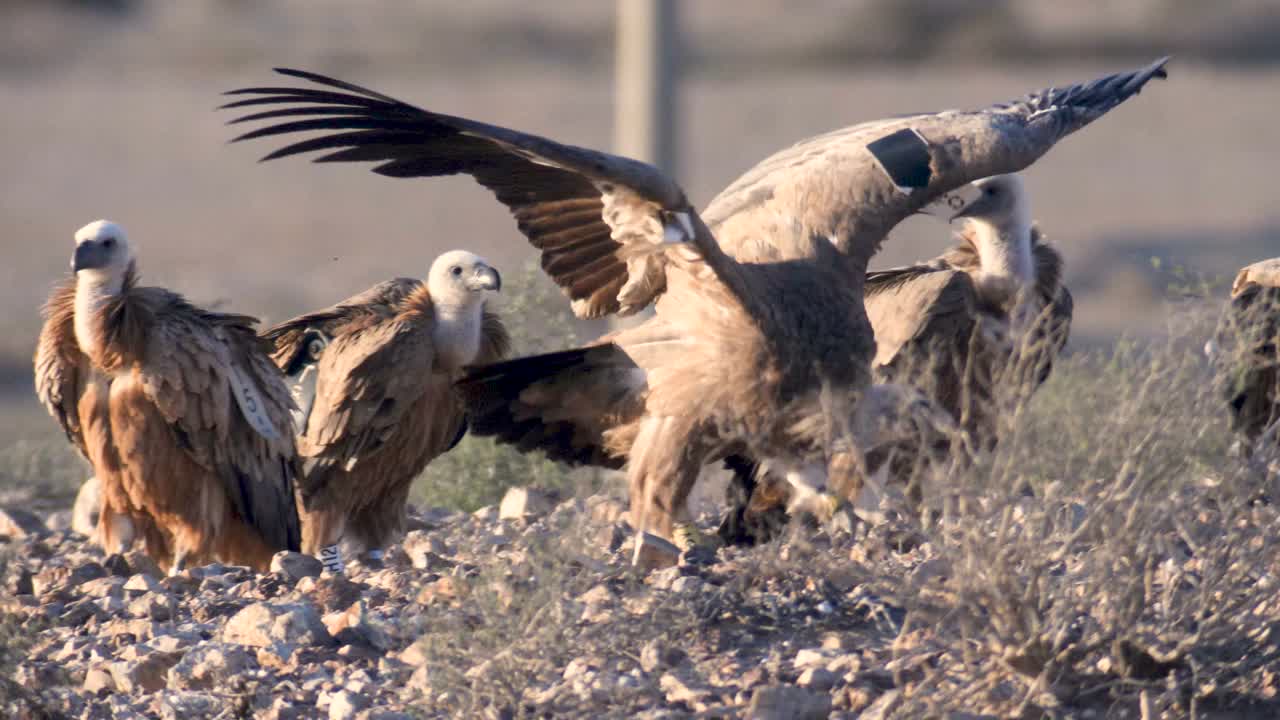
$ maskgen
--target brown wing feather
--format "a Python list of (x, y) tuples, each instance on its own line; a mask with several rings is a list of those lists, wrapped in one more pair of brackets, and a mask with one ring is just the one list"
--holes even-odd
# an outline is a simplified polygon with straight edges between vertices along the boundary
[(319, 330), (332, 337), (394, 315), (396, 307), (415, 290), (421, 286), (422, 281), (411, 278), (397, 278), (379, 283), (370, 288), (325, 309), (301, 315), (265, 330), (261, 335), (273, 345), (272, 358), (279, 367), (286, 368), (290, 366), (298, 354), (303, 351), (304, 338), (309, 330)]
[[(193, 460), (219, 478), (244, 521), (256, 529), (270, 546), (293, 549), (299, 547), (300, 535), (293, 490), (296, 465), (290, 411), (293, 407), (286, 386), (245, 316), (206, 313), (188, 304), (178, 296), (158, 288), (134, 289), (130, 302), (147, 307), (154, 323), (149, 327), (137, 377), (145, 393), (171, 427)], [(250, 400), (271, 431), (269, 437), (256, 430), (233, 395), (238, 382), (254, 395)]]
[(509, 355), (511, 347), (511, 337), (500, 317), (497, 313), (491, 312), (486, 305), (482, 317), (481, 341), (479, 350), (471, 365), (480, 366), (502, 361)]
[(42, 310), (45, 319), (34, 356), (34, 376), (37, 395), (48, 411), (58, 422), (68, 438), (85, 457), (89, 458), (78, 410), (80, 399), (92, 371), (88, 358), (79, 350), (74, 331), (74, 314), (75, 282), (73, 278), (60, 284), (54, 289)]
[(364, 455), (376, 452), (386, 438), (395, 430), (403, 415), (420, 397), (430, 383), (434, 359), (429, 316), (401, 315), (396, 318), (340, 335), (326, 349), (319, 362), (315, 402), (308, 420), (306, 434), (299, 440), (299, 451), (306, 461), (306, 477), (301, 487), (304, 498), (312, 497), (330, 481), (330, 470), (339, 469), (346, 471), (356, 468)]
[(391, 177), (432, 177), (466, 173), (494, 193), (513, 215), (520, 230), (542, 254), (542, 267), (570, 297), (574, 312), (583, 318), (633, 312), (650, 303), (665, 285), (648, 277), (642, 283), (647, 292), (630, 292), (622, 303), (617, 294), (628, 283), (630, 261), (639, 255), (651, 254), (663, 235), (662, 211), (688, 209), (681, 188), (655, 168), (644, 163), (458, 117), (430, 112), (364, 88), (308, 72), (280, 69), (280, 73), (334, 89), (250, 88), (228, 93), (253, 96), (225, 107), (281, 105), (286, 107), (241, 117), (232, 122), (254, 121), (306, 116), (270, 125), (235, 138), (241, 140), (299, 132), (320, 131), (326, 134), (284, 147), (263, 159), (316, 151), (330, 151), (317, 162), (379, 162), (373, 171)]

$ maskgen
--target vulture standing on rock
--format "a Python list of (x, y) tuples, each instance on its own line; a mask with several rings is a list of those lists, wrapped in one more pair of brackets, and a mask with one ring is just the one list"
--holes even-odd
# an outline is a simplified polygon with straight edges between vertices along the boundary
[(1280, 290), (1280, 257), (1258, 262), (1241, 269), (1234, 280), (1226, 325), (1219, 335), (1220, 342), (1209, 345), (1220, 345), (1230, 349), (1225, 359), (1226, 373), (1225, 393), (1231, 413), (1232, 428), (1246, 437), (1248, 455), (1263, 449), (1258, 441), (1266, 434), (1269, 438), (1265, 445), (1273, 451), (1279, 442), (1276, 436), (1276, 422), (1280, 417)]
[(766, 160), (745, 174), (700, 214), (673, 180), (643, 163), (417, 107), (348, 83), (297, 70), (279, 71), (314, 86), (247, 88), (230, 107), (265, 107), (236, 121), (271, 121), (239, 140), (305, 132), (322, 133), (277, 150), (263, 159), (320, 151), (319, 162), (374, 162), (377, 174), (400, 178), (469, 174), (512, 211), (519, 229), (542, 254), (542, 268), (563, 288), (581, 317), (628, 314), (654, 303), (655, 317), (577, 349), (480, 368), (464, 379), (472, 430), (558, 459), (627, 468), (632, 511), (639, 537), (636, 560), (650, 565), (671, 562), (670, 543), (652, 542), (650, 532), (668, 540), (702, 466), (738, 452), (769, 461), (792, 481), (821, 476), (859, 395), (870, 383), (875, 342), (862, 300), (868, 260), (895, 225), (943, 194), (981, 177), (1020, 170), (1064, 138), (1138, 93), (1151, 78), (1165, 76), (1163, 59), (1138, 70), (1043, 92), (977, 111), (949, 111), (865, 123), (804, 141)]
[(383, 282), (328, 309), (301, 316), (268, 330), (264, 336), (274, 344), (273, 358), (290, 378), (299, 408), (297, 445), (305, 468), (299, 482), (302, 510), (304, 552), (317, 554), (328, 569), (342, 572), (341, 539), (367, 553), (369, 561), (379, 561), (384, 547), (402, 532), (411, 483), (430, 461), (456, 444), (466, 429), (465, 408), (453, 384), (466, 365), (499, 361), (507, 354), (509, 339), (503, 324), (485, 308), (485, 293), (501, 289), (500, 273), (474, 253), (458, 250), (443, 254), (433, 262), (425, 282), (406, 278)]
[(266, 570), (275, 551), (299, 549), (300, 540), (293, 485), (296, 467), (288, 388), (253, 329), (253, 317), (203, 311), (166, 289), (138, 286), (134, 259), (124, 231), (114, 223), (99, 220), (78, 230), (72, 266), (75, 278), (55, 288), (45, 308), (46, 319), (35, 356), (36, 392), (79, 450), (90, 461), (102, 486), (98, 539), (108, 552), (124, 552), (139, 533), (150, 556), (175, 574), (191, 563), (218, 561)]
[[(952, 220), (964, 220), (957, 245), (933, 260), (916, 265), (867, 273), (866, 305), (878, 346), (872, 370), (878, 383), (901, 383), (916, 388), (952, 418), (963, 434), (950, 438), (934, 433), (934, 444), (964, 443), (961, 452), (986, 450), (995, 444), (1001, 411), (1012, 410), (1048, 377), (1053, 361), (1068, 338), (1073, 306), (1070, 292), (1061, 284), (1062, 260), (1033, 223), (1029, 198), (1021, 177), (1011, 173), (975, 181), (966, 192), (955, 194), (946, 212)], [(738, 487), (729, 489), (732, 509), (719, 534), (726, 540), (753, 543), (764, 539), (756, 528), (777, 528), (759, 517), (775, 511), (789, 497), (779, 479), (760, 476), (756, 485), (751, 478), (753, 467), (745, 466), (734, 474)], [(945, 458), (945, 450), (925, 447), (923, 427), (916, 437), (871, 451), (866, 468), (873, 473), (885, 462), (892, 463), (885, 474), (888, 479), (913, 484), (913, 500), (920, 500), (917, 482), (930, 461)]]

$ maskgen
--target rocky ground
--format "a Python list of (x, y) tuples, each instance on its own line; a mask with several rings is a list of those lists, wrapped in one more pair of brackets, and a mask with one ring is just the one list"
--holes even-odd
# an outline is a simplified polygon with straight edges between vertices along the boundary
[[(866, 583), (848, 557), (878, 546), (909, 574), (929, 571), (926, 548), (888, 553), (888, 537), (853, 539), (847, 532), (823, 533), (750, 551), (729, 549), (683, 557), (680, 566), (639, 576), (629, 568), (631, 538), (620, 501), (603, 495), (553, 504), (534, 493), (520, 514), (487, 507), (472, 514), (437, 511), (413, 514), (414, 529), (377, 570), (352, 561), (344, 577), (321, 572), (317, 560), (299, 554), (279, 553), (269, 574), (213, 564), (166, 578), (142, 552), (107, 557), (71, 529), (51, 530), (12, 510), (4, 611), (13, 622), (9, 708), (18, 717), (141, 718), (145, 717), (388, 718), (428, 716), (736, 716), (750, 711), (760, 718), (871, 717), (891, 706), (928, 656), (891, 642), (902, 632), (903, 610)], [(797, 562), (814, 563), (808, 572), (792, 572)]]
[[(948, 710), (1034, 717), (1153, 717), (1150, 705), (1103, 696), (1081, 706), (1050, 697), (1054, 682), (1028, 693), (1041, 669), (1015, 671), (1035, 662), (1034, 642), (1017, 651), (986, 643), (1003, 667), (982, 684), (978, 700), (958, 705), (943, 691), (977, 664), (964, 654), (984, 650), (978, 637), (959, 638), (967, 616), (956, 603), (974, 602), (950, 590), (953, 567), (920, 532), (902, 524), (792, 529), (785, 539), (757, 548), (686, 554), (678, 566), (640, 576), (629, 567), (631, 537), (621, 501), (603, 494), (557, 502), (535, 492), (517, 502), (468, 513), (416, 510), (405, 542), (389, 550), (382, 569), (350, 562), (346, 575), (322, 574), (318, 561), (292, 552), (277, 555), (268, 574), (213, 564), (166, 578), (142, 552), (107, 557), (71, 529), (65, 513), (44, 521), (12, 508), (0, 517), (4, 546), (4, 716), (19, 718), (215, 718), (604, 717), (878, 718)], [(1163, 667), (1146, 651), (1129, 649), (1120, 655)], [(1184, 661), (1166, 661), (1170, 688)], [(1094, 684), (1126, 679), (1095, 674)]]

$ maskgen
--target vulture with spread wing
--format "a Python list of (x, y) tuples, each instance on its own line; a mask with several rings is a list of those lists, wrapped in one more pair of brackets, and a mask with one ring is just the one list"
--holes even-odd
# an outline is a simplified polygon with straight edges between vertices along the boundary
[(382, 549), (402, 531), (411, 483), (429, 462), (458, 443), (466, 428), (465, 407), (453, 384), (467, 364), (496, 362), (507, 355), (508, 334), (496, 315), (485, 310), (485, 292), (500, 290), (500, 273), (475, 254), (457, 249), (435, 259), (425, 282), (404, 278), (383, 282), (330, 308), (295, 318), (267, 331), (264, 336), (274, 344), (274, 359), (289, 377), (299, 407), (297, 444), (304, 466), (299, 485), (302, 507), (303, 551), (318, 555), (328, 569), (343, 571), (339, 540), (365, 551), (372, 562), (381, 559)]
[[(1062, 260), (1032, 221), (1030, 200), (1020, 176), (1008, 174), (975, 181), (970, 192), (953, 196), (964, 204), (943, 205), (951, 220), (964, 219), (957, 245), (929, 262), (867, 274), (866, 305), (878, 346), (872, 369), (877, 382), (906, 384), (922, 393), (962, 431), (953, 437), (928, 432), (930, 423), (921, 424), (901, 442), (868, 449), (867, 470), (874, 473), (887, 461), (886, 480), (910, 486), (912, 499), (919, 502), (922, 472), (947, 457), (947, 446), (958, 442), (961, 455), (991, 449), (999, 433), (998, 420), (1007, 416), (1048, 378), (1053, 361), (1067, 341), (1073, 309), (1071, 294), (1061, 282)], [(766, 538), (778, 523), (768, 521), (790, 498), (781, 479), (761, 475), (752, 479), (753, 467), (741, 458), (729, 493), (731, 508), (719, 534), (728, 541), (752, 544)], [(923, 448), (925, 435), (941, 447)]]
[(217, 560), (266, 570), (275, 551), (299, 549), (300, 540), (294, 493), (296, 466), (288, 388), (253, 329), (253, 317), (203, 311), (166, 289), (138, 286), (134, 260), (124, 231), (114, 223), (99, 220), (78, 230), (72, 266), (74, 278), (56, 288), (46, 304), (44, 325), (34, 359), (37, 395), (93, 467), (103, 492), (97, 538), (108, 552), (124, 552), (139, 533), (150, 556), (175, 573), (187, 564)]
[(1221, 356), (1217, 358), (1224, 370), (1224, 393), (1229, 405), (1232, 429), (1244, 435), (1247, 455), (1268, 447), (1273, 453), (1277, 442), (1277, 421), (1280, 417), (1280, 286), (1280, 257), (1255, 263), (1241, 269), (1234, 280), (1226, 319), (1215, 343)]
[(512, 361), (476, 370), (463, 381), (473, 431), (570, 461), (627, 467), (634, 524), (667, 539), (703, 464), (738, 452), (794, 469), (824, 465), (855, 398), (870, 382), (875, 342), (862, 300), (868, 260), (894, 225), (948, 191), (979, 178), (1024, 169), (1067, 135), (1097, 119), (1164, 74), (1163, 61), (1084, 84), (1043, 90), (1016, 101), (975, 111), (949, 111), (867, 123), (804, 141), (767, 159), (736, 181), (700, 214), (675, 182), (647, 164), (459, 117), (434, 113), (355, 85), (294, 69), (279, 71), (315, 86), (248, 88), (230, 107), (260, 109), (235, 121), (270, 121), (240, 140), (304, 132), (321, 133), (277, 150), (263, 159), (320, 151), (317, 162), (375, 162), (374, 172), (396, 178), (469, 174), (510, 209), (521, 232), (542, 252), (542, 267), (567, 293), (579, 317), (626, 314), (654, 303), (655, 317), (578, 349)]

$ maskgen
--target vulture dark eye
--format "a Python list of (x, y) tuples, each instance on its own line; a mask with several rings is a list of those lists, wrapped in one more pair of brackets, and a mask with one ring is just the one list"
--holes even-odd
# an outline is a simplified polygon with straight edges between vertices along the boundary
[(450, 271), (452, 275), (456, 276), (460, 276), (462, 273), (462, 268), (459, 266), (453, 266)]
[(989, 196), (994, 196), (999, 195), (998, 188), (994, 187), (988, 187), (985, 192)]
[(103, 242), (103, 246), (106, 248), (110, 248), (114, 247), (115, 243), (115, 238), (106, 238)]

